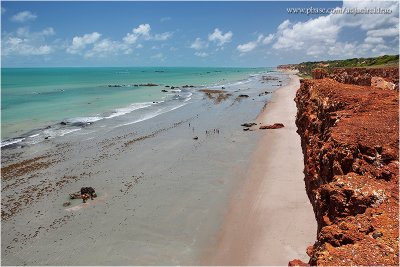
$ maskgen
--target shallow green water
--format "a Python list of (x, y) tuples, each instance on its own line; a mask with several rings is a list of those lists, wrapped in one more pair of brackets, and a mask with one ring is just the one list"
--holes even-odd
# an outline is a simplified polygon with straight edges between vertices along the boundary
[[(2, 139), (17, 136), (32, 129), (38, 128), (67, 119), (104, 116), (135, 103), (144, 103), (165, 100), (165, 93), (160, 92), (166, 85), (175, 86), (191, 85), (198, 86), (222, 85), (246, 78), (251, 74), (263, 71), (266, 69), (233, 68), (113, 68), (2, 68), (1, 97)], [(132, 86), (136, 84), (146, 84), (151, 83), (160, 85), (155, 87), (141, 86)], [(107, 85), (122, 85), (122, 87), (111, 87)]]

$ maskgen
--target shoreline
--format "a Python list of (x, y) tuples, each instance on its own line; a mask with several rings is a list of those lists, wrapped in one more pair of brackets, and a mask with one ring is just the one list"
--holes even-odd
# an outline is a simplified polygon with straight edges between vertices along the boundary
[(285, 72), (292, 76), (290, 83), (276, 91), (266, 107), (259, 115), (256, 121), (263, 124), (283, 123), (286, 127), (276, 130), (266, 130), (252, 155), (247, 171), (247, 177), (243, 177), (244, 181), (230, 201), (230, 207), (224, 219), (223, 225), (217, 237), (216, 252), (209, 252), (204, 257), (206, 264), (217, 265), (287, 265), (290, 260), (294, 258), (307, 260), (306, 247), (313, 244), (315, 238), (317, 226), (312, 208), (307, 196), (303, 176), (303, 155), (301, 150), (300, 139), (296, 132), (295, 120), (297, 109), (293, 100), (296, 92), (299, 87), (299, 78), (292, 72)]

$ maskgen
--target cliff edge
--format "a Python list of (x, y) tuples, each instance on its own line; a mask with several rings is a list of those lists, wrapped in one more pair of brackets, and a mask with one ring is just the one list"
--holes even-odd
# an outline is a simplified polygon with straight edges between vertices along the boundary
[(298, 110), (296, 122), (304, 156), (304, 169), (306, 190), (313, 207), (318, 226), (316, 243), (307, 249), (307, 253), (310, 257), (309, 265), (399, 265), (399, 190), (398, 186), (399, 176), (399, 103), (398, 92), (394, 90), (384, 90), (375, 87), (341, 83), (330, 78), (302, 80), (295, 99)]

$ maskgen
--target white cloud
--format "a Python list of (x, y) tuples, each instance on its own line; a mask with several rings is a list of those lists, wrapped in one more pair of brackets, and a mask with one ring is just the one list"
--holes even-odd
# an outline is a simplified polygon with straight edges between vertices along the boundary
[(194, 42), (191, 44), (190, 48), (192, 48), (196, 50), (199, 50), (204, 49), (208, 47), (208, 43), (204, 41), (201, 40), (201, 38), (196, 38)]
[(73, 37), (72, 44), (72, 45), (67, 48), (67, 52), (71, 54), (77, 54), (81, 53), (85, 49), (87, 45), (92, 44), (99, 40), (99, 39), (101, 36), (101, 34), (97, 32), (93, 32), (93, 33), (82, 35), (84, 36), (77, 36)]
[(140, 24), (138, 27), (133, 29), (131, 33), (127, 33), (125, 37), (123, 39), (124, 42), (128, 44), (132, 44), (136, 43), (139, 39), (140, 38), (144, 38), (142, 39), (146, 40), (165, 41), (171, 38), (173, 34), (169, 32), (165, 32), (160, 34), (155, 34), (154, 36), (150, 34), (151, 28), (152, 27), (148, 24)]
[[(355, 8), (359, 9), (366, 8), (384, 8), (392, 10), (392, 14), (333, 14), (322, 16), (303, 22), (298, 22), (292, 23), (288, 20), (283, 21), (277, 28), (277, 31), (272, 39), (276, 39), (273, 47), (277, 52), (300, 51), (306, 55), (317, 57), (325, 55), (345, 57), (370, 56), (386, 53), (398, 53), (398, 39), (399, 31), (398, 26), (399, 20), (398, 16), (399, 12), (398, 3), (394, 1), (352, 1), (344, 0), (343, 7), (350, 9)], [(340, 33), (347, 28), (356, 31), (365, 32), (365, 39), (361, 41), (356, 41), (350, 42), (342, 41)], [(396, 48), (385, 45), (386, 38), (390, 38), (397, 44)]]
[(136, 42), (138, 38), (139, 37), (135, 34), (131, 33), (127, 33), (125, 37), (123, 39), (124, 42), (128, 44), (132, 44), (136, 43)]
[(168, 32), (165, 32), (161, 34), (155, 34), (153, 38), (150, 38), (155, 40), (158, 41), (164, 41), (170, 39), (172, 37), (172, 33)]
[(55, 34), (55, 32), (53, 28), (51, 27), (47, 27), (49, 28), (44, 28), (46, 29), (42, 30), (42, 34), (46, 36), (50, 36)]
[(341, 26), (352, 27), (359, 27), (363, 30), (369, 30), (379, 28), (384, 28), (389, 25), (398, 25), (399, 10), (398, 1), (379, 1), (369, 0), (359, 1), (343, 0), (343, 7), (349, 10), (357, 8), (357, 9), (372, 8), (390, 9), (393, 12), (390, 14), (356, 14), (358, 15), (350, 14), (340, 14), (330, 15), (333, 22), (334, 23)]
[(378, 44), (382, 44), (384, 43), (384, 39), (381, 37), (373, 37), (370, 36), (366, 37), (364, 41), (365, 43)]
[(283, 30), (288, 28), (290, 25), (291, 24), (289, 20), (286, 20), (282, 22), (278, 27), (278, 31), (283, 31)]
[(218, 46), (222, 46), (226, 43), (230, 42), (232, 39), (233, 33), (230, 31), (225, 33), (225, 34), (217, 28), (216, 28), (212, 34), (209, 34), (208, 39), (210, 41), (216, 42)]
[(16, 56), (27, 56), (46, 55), (50, 54), (54, 52), (54, 47), (46, 43), (46, 37), (52, 34), (49, 33), (55, 34), (53, 28), (47, 28), (41, 31), (37, 32), (30, 32), (28, 27), (19, 27), (15, 32), (7, 33), (2, 34), (1, 43), (1, 49), (2, 55), (7, 56), (13, 55)]
[(340, 29), (340, 27), (332, 23), (331, 16), (322, 16), (315, 19), (311, 19), (305, 22), (299, 22), (291, 25), (287, 20), (278, 27), (278, 35), (277, 40), (273, 46), (274, 49), (303, 50), (310, 55), (315, 55), (317, 54), (315, 50), (308, 52), (311, 46), (320, 46), (321, 54), (323, 53), (324, 48), (335, 43)]
[(242, 55), (249, 52), (253, 51), (255, 49), (261, 44), (267, 45), (267, 44), (271, 43), (275, 36), (274, 34), (270, 34), (267, 36), (266, 37), (262, 34), (260, 34), (257, 38), (257, 40), (248, 42), (248, 43), (238, 45), (237, 48), (237, 49), (241, 54)]
[(199, 57), (207, 57), (208, 55), (208, 53), (204, 52), (196, 52), (193, 54)]
[(257, 42), (247, 42), (249, 43), (242, 44), (237, 46), (237, 50), (242, 53), (246, 53), (251, 51), (255, 49), (257, 46)]
[(374, 37), (397, 37), (399, 34), (399, 30), (398, 26), (396, 26), (392, 28), (387, 28), (375, 30), (371, 30), (367, 31), (367, 36)]
[(94, 43), (93, 48), (86, 52), (84, 55), (86, 58), (97, 57), (106, 57), (111, 55), (126, 54), (130, 54), (134, 51), (133, 50), (124, 44), (120, 42), (114, 41), (107, 39), (103, 39), (98, 42)]
[(272, 42), (275, 37), (275, 35), (273, 34), (269, 34), (269, 35), (265, 37), (262, 41), (263, 44), (266, 45)]
[(142, 24), (137, 27), (138, 28), (133, 29), (133, 33), (139, 36), (141, 35), (144, 36), (149, 36), (149, 35), (151, 28), (149, 24)]
[(35, 20), (37, 17), (37, 15), (32, 13), (33, 12), (27, 11), (23, 11), (21, 12), (20, 12), (11, 17), (11, 20), (15, 22), (23, 23), (31, 20)]
[(46, 55), (52, 53), (53, 49), (48, 45), (40, 45), (36, 46), (30, 43), (28, 39), (23, 39), (16, 37), (10, 37), (3, 41), (1, 42), (5, 42), (2, 46), (2, 54), (6, 56), (11, 55), (21, 55), (25, 56), (36, 55)]

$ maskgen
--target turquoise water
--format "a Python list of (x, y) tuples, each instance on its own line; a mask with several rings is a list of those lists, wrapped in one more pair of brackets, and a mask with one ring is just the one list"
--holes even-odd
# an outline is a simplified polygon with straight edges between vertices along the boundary
[[(1, 127), (2, 133), (1, 139), (15, 138), (33, 129), (39, 129), (63, 121), (77, 121), (81, 120), (94, 121), (101, 118), (110, 118), (132, 112), (154, 101), (167, 101), (168, 99), (161, 89), (168, 89), (165, 85), (174, 86), (192, 85), (199, 87), (225, 84), (248, 78), (250, 74), (258, 73), (267, 70), (262, 68), (130, 68), (1, 68), (1, 115), (2, 123)], [(158, 84), (160, 86), (133, 86), (148, 83)], [(119, 85), (122, 87), (112, 87), (108, 85)]]

